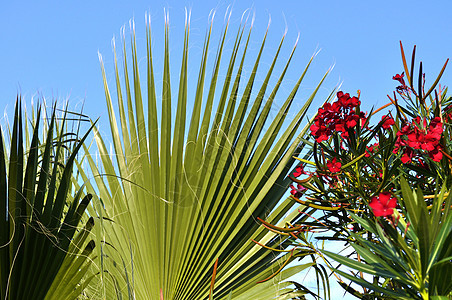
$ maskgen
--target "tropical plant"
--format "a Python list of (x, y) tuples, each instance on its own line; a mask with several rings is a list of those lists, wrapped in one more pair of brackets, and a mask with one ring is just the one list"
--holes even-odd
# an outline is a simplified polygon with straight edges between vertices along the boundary
[[(99, 198), (90, 214), (98, 216), (101, 223), (97, 235), (99, 240), (98, 255), (101, 276), (92, 284), (91, 298), (99, 292), (99, 285), (104, 286), (97, 295), (110, 299), (126, 295), (131, 299), (205, 299), (211, 297), (218, 299), (263, 299), (300, 297), (309, 292), (302, 288), (290, 288), (291, 282), (277, 283), (313, 265), (312, 261), (292, 267), (262, 284), (255, 284), (269, 278), (282, 266), (296, 258), (288, 253), (279, 255), (256, 244), (286, 248), (288, 237), (282, 238), (260, 226), (258, 217), (273, 223), (295, 222), (299, 217), (298, 210), (305, 210), (289, 199), (280, 201), (291, 181), (287, 176), (294, 162), (293, 155), (298, 155), (305, 145), (300, 142), (309, 128), (300, 126), (326, 74), (290, 123), (285, 122), (301, 83), (311, 63), (311, 59), (273, 120), (268, 118), (296, 47), (291, 52), (274, 86), (269, 84), (283, 45), (283, 36), (263, 83), (259, 87), (255, 80), (266, 40), (265, 34), (248, 79), (243, 73), (251, 31), (245, 32), (246, 25), (241, 25), (236, 35), (224, 80), (219, 82), (220, 67), (227, 38), (229, 22), (222, 33), (209, 86), (206, 85), (207, 63), (211, 40), (212, 24), (207, 30), (194, 100), (190, 102), (188, 94), (188, 64), (190, 24), (188, 17), (184, 37), (175, 116), (172, 111), (172, 91), (169, 56), (169, 24), (165, 23), (165, 41), (163, 81), (159, 98), (155, 81), (151, 40), (150, 18), (147, 27), (147, 86), (143, 95), (134, 30), (131, 37), (132, 80), (129, 79), (129, 66), (125, 41), (123, 47), (124, 83), (121, 83), (115, 50), (117, 112), (113, 102), (101, 57), (102, 70), (114, 152), (108, 152), (104, 139), (95, 128), (95, 134), (101, 165), (97, 165), (95, 158), (88, 154), (86, 158), (93, 174), (85, 173), (85, 168), (79, 168), (84, 180), (88, 181), (91, 175), (96, 185), (86, 184), (90, 190), (98, 192)], [(217, 93), (217, 85), (221, 85), (221, 93)]]
[[(349, 232), (352, 241), (351, 245), (361, 258), (361, 262), (325, 250), (321, 251), (341, 264), (372, 276), (373, 282), (366, 281), (362, 276), (353, 276), (340, 270), (335, 270), (339, 274), (363, 287), (374, 291), (375, 298), (394, 299), (450, 299), (452, 288), (452, 282), (446, 279), (452, 277), (452, 248), (450, 243), (452, 239), (452, 216), (451, 211), (452, 197), (451, 190), (444, 185), (440, 192), (431, 199), (433, 204), (428, 208), (425, 201), (430, 199), (424, 196), (421, 189), (412, 190), (405, 178), (401, 177), (401, 188), (402, 194), (399, 202), (403, 208), (403, 216), (396, 211), (393, 213), (397, 223), (361, 218), (354, 214), (350, 213), (355, 225), (362, 227), (371, 239), (361, 236), (362, 232)], [(360, 297), (359, 293), (353, 291), (352, 293)]]
[[(87, 135), (79, 139), (75, 133), (66, 132), (66, 111), (60, 124), (60, 132), (56, 128), (58, 122), (55, 107), (48, 123), (40, 130), (41, 116), (41, 108), (31, 123), (32, 139), (28, 139), (30, 132), (22, 113), (21, 102), (19, 99), (16, 104), (12, 133), (2, 130), (0, 136), (0, 277), (0, 299), (76, 299), (90, 280), (85, 277), (87, 269), (91, 263), (91, 254), (95, 246), (94, 241), (86, 238), (93, 225), (93, 218), (87, 218), (84, 228), (78, 228), (82, 216), (92, 197), (88, 195), (82, 198), (82, 189), (71, 197), (73, 165), (76, 155)], [(45, 142), (38, 139), (42, 131)], [(8, 153), (6, 140), (11, 147)]]
[[(318, 255), (334, 270), (334, 274), (340, 274), (363, 287), (363, 292), (359, 292), (338, 278), (341, 284), (347, 291), (360, 298), (367, 299), (428, 299), (432, 297), (450, 297), (452, 289), (449, 279), (452, 268), (450, 240), (452, 235), (449, 192), (451, 183), (451, 97), (446, 96), (447, 89), (435, 89), (447, 65), (447, 61), (430, 89), (425, 88), (425, 75), (420, 64), (417, 88), (413, 85), (415, 50), (414, 48), (410, 71), (405, 59), (405, 54), (401, 45), (404, 73), (396, 75), (392, 78), (400, 83), (387, 105), (367, 114), (360, 110), (360, 97), (351, 97), (348, 93), (338, 92), (336, 102), (326, 103), (319, 110), (310, 128), (315, 141), (311, 145), (313, 152), (313, 162), (299, 157), (301, 163), (293, 174), (294, 185), (291, 189), (293, 200), (314, 209), (312, 213), (315, 220), (306, 220), (289, 227), (320, 232), (327, 230), (328, 234), (316, 234), (319, 240), (345, 241), (354, 250), (346, 256), (324, 250), (317, 251)], [(396, 112), (387, 114), (374, 126), (370, 125), (371, 117), (390, 105), (394, 105)], [(335, 267), (327, 260), (326, 255), (358, 272), (350, 274), (344, 272), (339, 266)], [(305, 236), (293, 233), (294, 241), (305, 244)], [(371, 281), (367, 281), (364, 273), (371, 275)], [(288, 228), (277, 228), (281, 233)], [(408, 84), (403, 80), (406, 73)], [(304, 170), (310, 166), (312, 170)]]

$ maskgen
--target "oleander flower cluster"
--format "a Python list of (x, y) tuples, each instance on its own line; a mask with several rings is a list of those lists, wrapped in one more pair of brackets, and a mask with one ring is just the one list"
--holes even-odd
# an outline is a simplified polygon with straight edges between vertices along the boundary
[(377, 196), (372, 197), (371, 201), (369, 205), (372, 209), (375, 216), (378, 217), (387, 217), (393, 215), (393, 209), (396, 208), (397, 204), (397, 198), (392, 196), (390, 192), (382, 192)]
[(421, 121), (421, 117), (417, 117), (410, 123), (405, 123), (397, 133), (397, 138), (393, 152), (394, 153), (402, 153), (401, 159), (403, 163), (410, 163), (415, 156), (422, 156), (422, 153), (426, 153), (433, 161), (440, 162), (443, 156), (441, 151), (442, 147), (440, 141), (443, 130), (443, 126), (440, 117), (436, 117), (431, 120), (428, 126), (425, 118)]
[[(346, 187), (350, 179), (360, 181), (361, 188), (365, 191), (372, 193), (372, 180), (376, 181), (377, 187), (386, 183), (388, 190), (392, 190), (384, 169), (390, 169), (392, 165), (402, 167), (406, 164), (411, 164), (418, 170), (422, 169), (428, 172), (430, 167), (427, 160), (439, 163), (443, 157), (443, 148), (441, 141), (444, 126), (440, 117), (433, 117), (429, 114), (416, 117), (409, 122), (398, 113), (398, 120), (394, 120), (392, 112), (383, 115), (377, 126), (368, 126), (368, 121), (372, 116), (360, 111), (361, 102), (358, 97), (351, 97), (349, 93), (338, 91), (337, 100), (332, 103), (326, 103), (319, 109), (313, 123), (310, 127), (311, 133), (318, 145), (316, 164), (315, 170), (305, 170), (302, 164), (298, 165), (293, 175), (294, 183), (290, 186), (292, 197), (301, 198), (308, 190), (302, 181), (297, 178), (303, 175), (316, 178), (324, 185), (326, 196), (330, 190), (334, 194), (338, 187)], [(372, 213), (376, 216), (387, 217), (391, 215), (398, 199), (388, 192), (383, 191), (376, 195), (370, 196), (367, 201)], [(357, 170), (357, 177), (351, 177), (351, 173), (343, 166), (349, 166), (354, 157), (362, 157), (367, 160), (356, 161)], [(409, 95), (410, 89), (404, 84), (403, 73), (392, 78), (402, 84), (396, 89), (405, 91), (405, 95)], [(330, 207), (337, 207), (338, 202), (323, 199), (322, 204), (330, 202)], [(354, 144), (355, 151), (362, 151), (353, 155), (350, 147)], [(353, 198), (362, 202), (365, 195)], [(414, 174), (414, 178), (424, 178), (422, 174)], [(361, 150), (359, 143), (364, 143), (365, 148)], [(373, 136), (367, 140), (360, 136)], [(351, 143), (351, 135), (352, 133), (354, 142)], [(397, 164), (397, 160), (401, 161), (401, 165)], [(400, 109), (396, 103), (396, 110)], [(407, 172), (414, 169), (410, 167)]]
[(365, 122), (366, 118), (365, 113), (356, 111), (361, 103), (357, 97), (350, 97), (350, 93), (344, 93), (341, 91), (337, 93), (337, 101), (330, 103), (325, 103), (322, 108), (319, 109), (313, 123), (310, 128), (311, 132), (317, 142), (327, 141), (334, 132), (339, 132), (343, 138), (348, 138), (350, 129), (351, 131), (358, 124), (360, 120)]

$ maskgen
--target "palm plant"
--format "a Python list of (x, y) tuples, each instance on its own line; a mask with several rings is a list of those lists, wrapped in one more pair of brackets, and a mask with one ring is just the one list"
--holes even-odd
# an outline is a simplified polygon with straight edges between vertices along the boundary
[(45, 141), (39, 141), (41, 110), (39, 109), (32, 125), (32, 138), (30, 144), (28, 126), (25, 126), (25, 139), (24, 135), (24, 120), (21, 109), (21, 101), (17, 101), (12, 129), (8, 136), (10, 148), (8, 153), (4, 135), (8, 132), (2, 131), (0, 135), (0, 286), (0, 299), (76, 299), (90, 280), (85, 277), (87, 269), (91, 263), (90, 256), (95, 245), (93, 240), (87, 239), (89, 231), (93, 226), (93, 219), (89, 217), (83, 229), (78, 228), (82, 216), (92, 197), (88, 194), (82, 199), (82, 190), (71, 196), (72, 167), (77, 153), (87, 135), (79, 140), (76, 135), (65, 132), (65, 115), (59, 132), (56, 128), (57, 119), (54, 108), (49, 124), (43, 130)]
[[(144, 97), (140, 78), (134, 29), (131, 38), (132, 75), (134, 80), (129, 79), (129, 67), (125, 41), (123, 45), (124, 83), (121, 83), (115, 49), (115, 63), (117, 107), (115, 111), (102, 60), (100, 56), (114, 152), (109, 154), (104, 140), (95, 128), (95, 137), (100, 157), (101, 167), (90, 154), (86, 156), (96, 185), (91, 185), (88, 181), (90, 175), (79, 169), (89, 188), (98, 192), (99, 198), (90, 214), (98, 214), (101, 223), (97, 232), (99, 240), (98, 256), (101, 275), (95, 283), (91, 296), (99, 292), (98, 283), (103, 285), (102, 296), (107, 298), (127, 296), (134, 299), (205, 299), (211, 297), (218, 299), (269, 299), (281, 295), (280, 300), (303, 296), (308, 291), (289, 288), (290, 282), (276, 284), (310, 266), (313, 262), (292, 267), (260, 285), (255, 283), (267, 279), (281, 267), (296, 258), (288, 253), (279, 256), (253, 242), (282, 249), (287, 249), (287, 237), (283, 238), (261, 226), (258, 217), (273, 223), (283, 224), (299, 218), (298, 208), (291, 199), (281, 200), (291, 181), (286, 177), (294, 163), (294, 155), (298, 155), (305, 145), (301, 141), (309, 127), (299, 128), (328, 71), (290, 123), (286, 124), (285, 120), (302, 81), (312, 61), (310, 60), (276, 116), (270, 121), (268, 117), (295, 50), (296, 44), (274, 86), (269, 84), (284, 41), (283, 36), (263, 83), (258, 87), (255, 81), (267, 35), (263, 39), (252, 70), (247, 79), (242, 72), (251, 34), (242, 24), (236, 34), (224, 81), (219, 81), (220, 66), (229, 26), (227, 22), (220, 39), (211, 79), (205, 96), (208, 52), (210, 48), (212, 25), (207, 29), (190, 119), (186, 113), (189, 102), (187, 73), (190, 23), (186, 22), (178, 89), (176, 114), (173, 119), (171, 107), (173, 102), (169, 59), (169, 24), (165, 23), (165, 44), (162, 95), (158, 98), (154, 74), (150, 22), (147, 25), (147, 77)], [(240, 96), (239, 91), (243, 81), (247, 81)], [(217, 85), (223, 85), (218, 96)], [(156, 103), (161, 103), (160, 114)]]

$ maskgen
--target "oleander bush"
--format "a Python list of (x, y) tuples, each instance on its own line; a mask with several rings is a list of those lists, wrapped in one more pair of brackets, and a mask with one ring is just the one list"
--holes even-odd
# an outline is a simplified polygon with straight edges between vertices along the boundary
[[(421, 61), (419, 68), (419, 73), (416, 79), (414, 74), (415, 47), (409, 70), (401, 43), (404, 72), (393, 77), (399, 84), (389, 99), (388, 104), (374, 111), (362, 112), (360, 97), (338, 92), (335, 102), (323, 104), (310, 126), (312, 159), (299, 158), (300, 163), (292, 175), (291, 193), (293, 200), (311, 208), (310, 217), (307, 221), (277, 229), (282, 233), (290, 231), (293, 238), (292, 254), (305, 249), (316, 250), (319, 257), (330, 267), (344, 289), (358, 298), (367, 299), (450, 299), (452, 292), (452, 220), (451, 208), (452, 202), (452, 155), (451, 115), (452, 97), (447, 96), (447, 89), (437, 85), (448, 62), (447, 61), (432, 86), (427, 89)], [(344, 255), (320, 248), (306, 242), (310, 234), (321, 240), (345, 242), (346, 247), (353, 247)], [(378, 119), (377, 114), (389, 107), (393, 108)], [(332, 260), (340, 264), (334, 267)]]

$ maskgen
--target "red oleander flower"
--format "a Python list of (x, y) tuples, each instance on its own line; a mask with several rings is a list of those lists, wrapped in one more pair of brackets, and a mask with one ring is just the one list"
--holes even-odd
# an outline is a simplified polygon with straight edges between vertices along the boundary
[(370, 146), (366, 146), (365, 157), (370, 157), (371, 155), (372, 153), (373, 155), (376, 150), (377, 147), (378, 149), (379, 143), (376, 143)]
[(438, 139), (439, 140), (443, 131), (443, 129), (440, 117), (435, 117), (435, 118), (431, 120), (429, 127), (429, 131), (428, 133), (434, 136), (434, 138)]
[(416, 155), (415, 150), (422, 150), (420, 153), (428, 154), (431, 159), (438, 162), (442, 159), (442, 157), (440, 141), (443, 130), (441, 119), (438, 116), (431, 120), (427, 129), (427, 120), (416, 117), (411, 124), (409, 123), (404, 124), (397, 134), (397, 138), (393, 152), (393, 153), (397, 153), (402, 149), (402, 155), (401, 159), (403, 163), (411, 162), (411, 159)]
[(393, 213), (393, 209), (396, 207), (397, 203), (397, 198), (393, 197), (391, 197), (391, 193), (387, 192), (381, 192), (378, 197), (372, 197), (371, 201), (369, 205), (372, 209), (375, 216), (378, 217), (384, 217), (391, 216)]
[(407, 163), (412, 161), (410, 160), (414, 157), (414, 153), (412, 149), (410, 148), (405, 148), (403, 152), (403, 154), (401, 158), (402, 163), (406, 164)]
[(415, 129), (412, 131), (407, 135), (406, 134), (407, 140), (407, 142), (406, 140), (408, 146), (414, 149), (420, 149), (423, 141), (423, 137), (418, 130)]
[(443, 156), (442, 152), (440, 151), (441, 147), (439, 147), (435, 149), (434, 150), (429, 152), (429, 156), (433, 161), (440, 162)]
[(403, 78), (404, 77), (404, 73), (403, 71), (401, 75), (397, 74), (391, 79), (398, 81), (401, 85), (396, 87), (396, 90), (400, 93), (401, 93), (408, 90), (408, 87), (407, 87)]
[(354, 108), (360, 105), (360, 100), (356, 97), (351, 97), (348, 93), (344, 93), (340, 91), (337, 95), (338, 100), (332, 103), (326, 103), (320, 108), (318, 110), (317, 116), (315, 117), (314, 122), (310, 127), (311, 133), (315, 138), (318, 143), (329, 139), (330, 136), (335, 132), (340, 132), (343, 138), (348, 138), (348, 130), (354, 128), (359, 122), (359, 120), (365, 120), (365, 115), (362, 111), (358, 116), (355, 112)]
[(396, 75), (392, 77), (392, 79), (397, 81), (403, 86), (405, 86), (406, 85), (403, 78), (404, 76), (404, 72), (401, 73), (403, 74), (396, 74)]
[(356, 107), (360, 105), (361, 103), (357, 97), (351, 97), (349, 101), (350, 104), (348, 104), (352, 107)]
[(340, 121), (339, 122), (335, 124), (335, 130), (339, 132), (346, 132), (346, 128), (344, 123), (342, 120)]
[(337, 162), (336, 156), (333, 160), (327, 162), (327, 167), (329, 172), (335, 173), (340, 172), (341, 168), (341, 162)]
[(356, 126), (359, 120), (360, 119), (358, 115), (355, 115), (354, 113), (347, 116), (346, 115), (345, 121), (346, 119), (346, 124), (347, 128), (352, 128)]
[[(417, 124), (418, 125), (422, 124), (421, 123), (421, 119), (418, 115), (417, 117), (413, 119), (412, 124), (415, 125)], [(426, 125), (426, 121), (424, 118), (423, 123), (425, 127)]]
[(303, 193), (306, 189), (305, 187), (299, 184), (297, 184), (297, 188), (294, 187), (294, 185), (290, 185), (291, 190), (290, 192), (294, 197), (299, 198), (303, 195)]
[(310, 128), (312, 135), (314, 135), (316, 137), (316, 141), (320, 143), (321, 142), (327, 140), (331, 134), (331, 130), (319, 121), (317, 120), (315, 120), (315, 122)]
[(295, 170), (295, 172), (293, 172), (293, 176), (296, 177), (298, 177), (302, 175), (306, 174), (306, 170), (305, 172), (304, 169), (302, 165), (298, 165)]
[(383, 116), (382, 119), (383, 123), (382, 124), (382, 128), (385, 129), (390, 129), (395, 123), (394, 119), (390, 116)]

